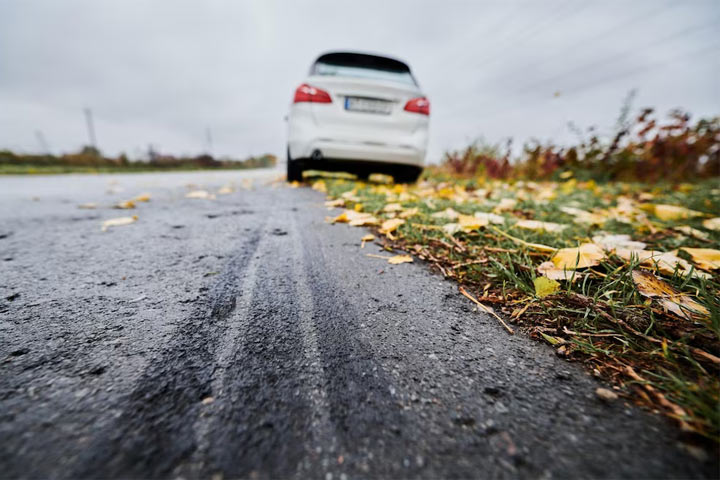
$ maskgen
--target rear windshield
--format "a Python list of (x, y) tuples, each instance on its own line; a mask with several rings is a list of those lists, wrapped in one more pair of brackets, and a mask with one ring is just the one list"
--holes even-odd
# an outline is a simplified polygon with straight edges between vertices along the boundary
[(311, 75), (347, 77), (381, 80), (391, 81), (411, 85), (417, 85), (408, 67), (401, 62), (386, 58), (369, 55), (351, 54), (326, 54), (316, 61), (311, 70)]

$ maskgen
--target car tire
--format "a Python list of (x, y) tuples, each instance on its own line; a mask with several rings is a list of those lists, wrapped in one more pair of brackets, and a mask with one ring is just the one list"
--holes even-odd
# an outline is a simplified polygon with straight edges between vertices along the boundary
[(287, 182), (293, 182), (295, 181), (300, 182), (303, 180), (303, 165), (300, 159), (292, 159), (288, 147), (287, 154)]
[(398, 166), (393, 173), (393, 178), (396, 183), (415, 183), (418, 179), (422, 172), (422, 168), (413, 166)]

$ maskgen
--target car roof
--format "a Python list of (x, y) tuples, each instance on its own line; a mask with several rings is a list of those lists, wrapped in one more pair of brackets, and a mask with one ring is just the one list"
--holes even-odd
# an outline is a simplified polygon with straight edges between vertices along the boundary
[(410, 72), (409, 66), (404, 62), (390, 57), (371, 54), (358, 52), (344, 51), (336, 51), (334, 52), (328, 52), (321, 55), (315, 60), (314, 64), (318, 63), (322, 63), (347, 66), (352, 66), (400, 72)]

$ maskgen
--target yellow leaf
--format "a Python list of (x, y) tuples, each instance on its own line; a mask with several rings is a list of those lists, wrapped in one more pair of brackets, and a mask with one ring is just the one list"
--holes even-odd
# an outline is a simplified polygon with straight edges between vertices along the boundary
[(327, 191), (326, 185), (324, 180), (319, 180), (315, 182), (314, 182), (312, 186), (312, 190), (313, 189), (320, 192), (326, 193)]
[(135, 204), (133, 201), (129, 200), (128, 201), (124, 201), (117, 204), (113, 206), (113, 208), (120, 209), (133, 209), (135, 208)]
[(380, 228), (380, 233), (387, 234), (391, 233), (397, 229), (401, 225), (405, 223), (405, 220), (396, 218), (394, 219), (387, 220), (383, 222)]
[(661, 220), (666, 221), (672, 221), (705, 215), (701, 212), (695, 211), (680, 206), (661, 204), (655, 204), (653, 210), (654, 215)]
[(720, 268), (720, 250), (705, 248), (687, 248), (683, 247), (682, 249), (689, 254), (695, 264), (700, 268), (706, 270), (712, 270)]
[(592, 266), (598, 265), (605, 255), (602, 249), (598, 245), (591, 243), (586, 243), (577, 248), (564, 248), (557, 251), (551, 260), (557, 268), (570, 270), (575, 269), (586, 268)]
[(543, 298), (554, 293), (560, 289), (560, 284), (556, 281), (543, 276), (534, 278), (535, 293), (539, 298)]
[(716, 218), (707, 219), (702, 222), (703, 227), (707, 228), (707, 229), (716, 231), (720, 231), (720, 217), (714, 217)]
[(348, 223), (349, 219), (346, 212), (342, 212), (342, 213), (335, 217), (331, 220), (331, 223)]
[(109, 227), (114, 227), (128, 225), (136, 221), (137, 221), (138, 217), (139, 216), (135, 215), (131, 217), (122, 217), (110, 219), (103, 222), (101, 228), (102, 231), (107, 231)]
[(520, 220), (513, 226), (520, 228), (538, 231), (559, 232), (563, 231), (568, 226), (551, 222), (545, 222), (533, 220)]
[(399, 216), (401, 218), (406, 219), (419, 214), (419, 208), (415, 207), (414, 208), (410, 208), (400, 213)]
[(383, 211), (386, 212), (397, 212), (402, 210), (404, 208), (398, 203), (389, 203), (384, 206)]
[(393, 264), (410, 263), (414, 262), (411, 256), (407, 255), (396, 255), (388, 259), (388, 263)]
[(364, 242), (366, 242), (373, 241), (375, 238), (375, 236), (371, 234), (367, 234), (360, 239)]
[(462, 229), (466, 231), (470, 231), (488, 225), (488, 221), (489, 220), (473, 216), (460, 214), (458, 216), (458, 223)]
[(356, 203), (354, 206), (354, 211), (358, 212), (362, 212), (363, 208), (363, 205), (360, 203)]
[(151, 195), (148, 193), (143, 193), (132, 199), (132, 200), (136, 202), (149, 202), (151, 198)]
[(335, 208), (344, 206), (345, 202), (345, 199), (339, 198), (338, 199), (326, 201), (324, 205), (329, 208)]
[(662, 306), (667, 310), (671, 311), (681, 317), (691, 320), (693, 316), (708, 316), (709, 312), (706, 308), (698, 303), (689, 296), (681, 293), (669, 284), (651, 273), (634, 270), (632, 273), (633, 280), (638, 289), (639, 293), (645, 297), (657, 299)]

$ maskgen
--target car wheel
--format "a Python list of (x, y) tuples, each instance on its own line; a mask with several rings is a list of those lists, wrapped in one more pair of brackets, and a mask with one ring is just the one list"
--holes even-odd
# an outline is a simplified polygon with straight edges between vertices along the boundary
[(396, 183), (412, 183), (416, 182), (422, 172), (422, 168), (418, 167), (410, 166), (397, 166), (393, 174), (393, 177)]
[(292, 159), (288, 147), (287, 154), (287, 181), (290, 182), (297, 181), (299, 182), (303, 180), (302, 174), (304, 169), (301, 160), (297, 159)]

